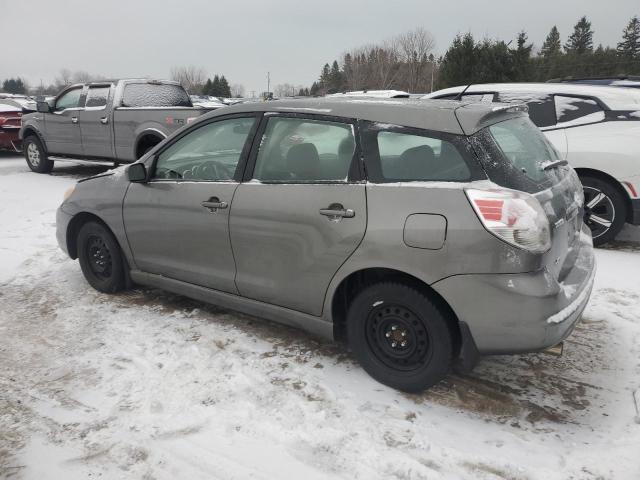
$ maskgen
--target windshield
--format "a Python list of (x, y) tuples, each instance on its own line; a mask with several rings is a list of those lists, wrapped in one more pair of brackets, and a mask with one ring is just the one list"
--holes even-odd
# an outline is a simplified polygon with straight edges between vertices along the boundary
[(561, 165), (548, 167), (554, 162), (558, 162), (563, 159), (539, 129), (526, 117), (522, 116), (491, 125), (476, 134), (474, 145), (480, 148), (483, 165), (490, 179), (496, 183), (502, 186), (532, 193), (548, 188), (558, 182), (566, 173), (569, 167)]

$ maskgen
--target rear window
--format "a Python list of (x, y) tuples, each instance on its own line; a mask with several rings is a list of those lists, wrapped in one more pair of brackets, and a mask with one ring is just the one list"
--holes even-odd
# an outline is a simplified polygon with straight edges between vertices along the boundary
[(192, 105), (189, 97), (186, 92), (180, 85), (168, 84), (139, 83), (125, 85), (122, 103), (122, 107), (191, 107)]
[(542, 133), (525, 117), (519, 117), (491, 125), (480, 131), (474, 136), (475, 144), (479, 146), (484, 153), (481, 158), (489, 178), (496, 183), (502, 186), (532, 193), (545, 189), (556, 183), (569, 167), (563, 167), (544, 170), (545, 164), (561, 160), (559, 154)]

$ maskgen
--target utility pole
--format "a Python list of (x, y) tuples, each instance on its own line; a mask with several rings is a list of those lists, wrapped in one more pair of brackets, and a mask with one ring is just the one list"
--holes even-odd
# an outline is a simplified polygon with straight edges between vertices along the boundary
[(267, 72), (267, 96), (269, 96), (270, 92), (270, 72)]

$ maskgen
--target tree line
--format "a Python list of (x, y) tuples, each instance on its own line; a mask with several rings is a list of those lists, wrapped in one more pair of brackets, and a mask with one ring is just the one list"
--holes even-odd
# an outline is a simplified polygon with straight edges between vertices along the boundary
[[(241, 97), (245, 95), (245, 87), (240, 84), (230, 84), (224, 75), (215, 75), (212, 79), (208, 78), (204, 70), (198, 67), (191, 66), (187, 67), (175, 67), (171, 69), (170, 78), (180, 83), (190, 94), (201, 95), (208, 95), (220, 97)], [(5, 93), (39, 95), (55, 95), (67, 86), (77, 83), (83, 83), (107, 80), (106, 76), (91, 74), (85, 71), (72, 71), (68, 69), (61, 69), (52, 83), (46, 85), (42, 84), (32, 87), (21, 77), (3, 79), (1, 91)]]
[[(474, 83), (501, 82), (546, 81), (553, 78), (622, 75), (640, 75), (640, 20), (635, 15), (623, 29), (621, 38), (615, 48), (601, 45), (594, 48), (593, 37), (594, 31), (588, 18), (583, 16), (575, 25), (572, 32), (563, 45), (558, 27), (553, 25), (539, 51), (529, 42), (526, 31), (519, 32), (515, 42), (492, 39), (476, 40), (471, 33), (458, 35), (444, 54), (437, 59), (434, 55), (434, 40), (427, 30), (419, 28), (378, 44), (367, 45), (346, 52), (338, 59), (324, 65), (317, 81), (313, 83), (308, 91), (308, 95), (321, 95), (349, 90), (392, 89), (421, 93), (450, 86)], [(298, 95), (307, 94), (303, 89)]]

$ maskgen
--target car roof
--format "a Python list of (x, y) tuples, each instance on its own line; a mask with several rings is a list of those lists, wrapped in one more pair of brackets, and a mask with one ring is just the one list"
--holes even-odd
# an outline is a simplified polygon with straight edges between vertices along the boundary
[(296, 99), (287, 99), (265, 102), (236, 104), (204, 115), (201, 119), (237, 113), (263, 112), (313, 114), (317, 114), (345, 118), (352, 118), (380, 123), (465, 135), (470, 135), (487, 125), (516, 116), (526, 115), (526, 108), (518, 108), (508, 104), (481, 104), (476, 102), (445, 100), (355, 98), (326, 98)]
[[(549, 94), (562, 94), (586, 96), (597, 98), (612, 110), (640, 109), (640, 93), (635, 89), (630, 88), (583, 84), (561, 83), (488, 83), (486, 84), (473, 84), (467, 89), (466, 93), (485, 92), (519, 92)], [(466, 88), (466, 86), (458, 86), (437, 91), (427, 95), (422, 99), (438, 97), (442, 95), (458, 93)]]

